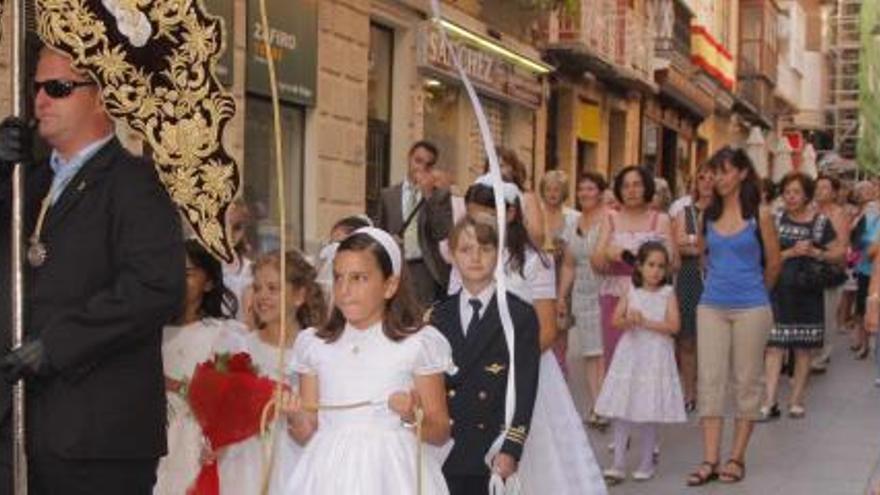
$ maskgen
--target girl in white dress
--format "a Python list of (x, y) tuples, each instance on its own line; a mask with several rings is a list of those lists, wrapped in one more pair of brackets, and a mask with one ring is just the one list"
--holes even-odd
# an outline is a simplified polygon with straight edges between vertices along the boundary
[(168, 454), (160, 461), (154, 493), (158, 495), (179, 495), (187, 493), (199, 472), (203, 458), (203, 434), (189, 407), (186, 397), (186, 386), (196, 366), (209, 359), (216, 353), (241, 351), (246, 348), (240, 332), (244, 330), (241, 324), (230, 318), (235, 312), (235, 297), (223, 286), (221, 265), (194, 240), (188, 240), (185, 245), (186, 253), (186, 296), (181, 319), (174, 325), (166, 326), (163, 333), (163, 360), (168, 406), (168, 425), (167, 430)]
[[(409, 495), (417, 493), (417, 481), (421, 479), (421, 494), (426, 495), (446, 495), (448, 491), (441, 470), (442, 459), (429, 453), (423, 442), (441, 446), (449, 439), (450, 431), (443, 373), (454, 371), (449, 344), (437, 329), (423, 325), (421, 312), (401, 278), (403, 261), (399, 247), (389, 233), (373, 228), (362, 228), (340, 243), (333, 265), (335, 307), (326, 326), (303, 331), (294, 344), (294, 368), (299, 375), (299, 394), (294, 394), (287, 406), (289, 427), (294, 438), (306, 447), (288, 483), (286, 493), (292, 495)], [(420, 416), (422, 438), (417, 439), (414, 424)], [(417, 465), (420, 449), (422, 464)]]
[(617, 484), (625, 479), (625, 457), (630, 434), (635, 430), (640, 431), (640, 463), (632, 478), (644, 482), (654, 476), (654, 451), (657, 444), (657, 423), (685, 422), (686, 418), (680, 382), (675, 359), (673, 335), (679, 330), (680, 321), (677, 301), (672, 286), (667, 283), (669, 256), (663, 244), (651, 240), (640, 247), (630, 289), (617, 305), (614, 315), (614, 325), (624, 331), (616, 350), (596, 405), (597, 413), (614, 419), (614, 465), (603, 473), (609, 484)]
[[(507, 290), (533, 305), (539, 320), (541, 356), (537, 395), (529, 433), (517, 472), (524, 494), (585, 495), (600, 495), (608, 493), (579, 414), (576, 410), (564, 377), (552, 350), (556, 335), (556, 284), (553, 260), (538, 252), (532, 243), (522, 223), (519, 190), (512, 183), (504, 183), (505, 202), (508, 206), (508, 222), (504, 253)], [(466, 195), (467, 212), (474, 220), (495, 224), (494, 193), (490, 185), (478, 182), (470, 187)], [(449, 294), (459, 292), (461, 285), (460, 274), (454, 268), (450, 278)]]
[[(286, 352), (283, 370), (288, 370), (291, 364), (293, 344), (302, 328), (323, 325), (327, 311), (321, 287), (316, 281), (316, 270), (299, 251), (288, 251), (285, 262), (286, 275), (282, 281), (280, 273), (280, 255), (277, 251), (262, 256), (256, 260), (253, 266), (253, 309), (257, 329), (244, 336), (248, 351), (261, 374), (294, 386), (290, 376), (279, 370), (279, 343), (281, 339), (281, 310), (287, 311), (285, 339), (284, 344)], [(254, 437), (228, 448), (220, 457), (219, 471), (221, 484), (221, 495), (260, 495), (265, 465), (269, 460), (263, 449), (272, 439), (274, 446), (268, 493), (272, 495), (283, 493), (286, 481), (292, 472), (301, 453), (301, 449), (288, 434), (284, 418), (278, 418), (263, 438)], [(280, 297), (282, 282), (287, 284), (287, 302), (283, 305)]]
[(251, 286), (253, 279), (252, 261), (249, 255), (252, 250), (247, 237), (248, 230), (252, 222), (252, 216), (249, 208), (243, 200), (235, 201), (227, 212), (227, 219), (232, 237), (234, 260), (230, 263), (223, 263), (223, 278), (224, 284), (235, 296), (238, 306), (234, 317), (251, 327), (253, 323), (248, 320), (251, 295)]

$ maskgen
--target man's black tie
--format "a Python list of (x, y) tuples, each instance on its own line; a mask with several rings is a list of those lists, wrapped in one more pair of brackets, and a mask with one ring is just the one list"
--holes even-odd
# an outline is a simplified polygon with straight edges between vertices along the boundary
[(482, 304), (479, 299), (473, 298), (468, 301), (472, 309), (472, 315), (466, 331), (466, 337), (469, 338), (473, 333), (476, 329), (479, 323), (480, 319), (480, 311)]

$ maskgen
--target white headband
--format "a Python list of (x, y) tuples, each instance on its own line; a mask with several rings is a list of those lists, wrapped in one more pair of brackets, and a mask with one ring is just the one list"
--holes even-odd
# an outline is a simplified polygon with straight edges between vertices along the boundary
[[(504, 181), (502, 185), (503, 196), (506, 203), (513, 205), (518, 199), (522, 205), (522, 192), (515, 183)], [(477, 178), (474, 183), (486, 186), (492, 189), (493, 185), (493, 182), (489, 174), (484, 174)]]
[(365, 234), (369, 236), (379, 243), (383, 247), (390, 259), (394, 276), (400, 276), (402, 267), (402, 254), (399, 245), (391, 235), (385, 231), (374, 227), (364, 227), (355, 231), (352, 235), (357, 234)]

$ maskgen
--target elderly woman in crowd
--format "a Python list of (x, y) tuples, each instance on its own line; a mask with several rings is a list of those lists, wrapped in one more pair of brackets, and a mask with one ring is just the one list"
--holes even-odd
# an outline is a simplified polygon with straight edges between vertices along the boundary
[(567, 174), (560, 170), (552, 170), (545, 173), (539, 184), (539, 189), (544, 225), (544, 249), (553, 255), (557, 262), (561, 261), (564, 245), (564, 233), (577, 223), (579, 215), (577, 211), (564, 205), (569, 196), (569, 182)]
[[(543, 250), (554, 259), (558, 278), (566, 242), (564, 238), (565, 234), (578, 221), (578, 211), (564, 205), (569, 195), (569, 183), (567, 174), (560, 170), (550, 170), (544, 174), (539, 183), (539, 192), (544, 223), (544, 243)], [(562, 368), (567, 371), (566, 362), (567, 335), (565, 331), (568, 327), (567, 322), (561, 318), (558, 322), (559, 335), (554, 346), (554, 352)]]
[(855, 194), (860, 207), (859, 213), (854, 224), (851, 238), (853, 251), (858, 252), (858, 260), (854, 269), (857, 286), (854, 303), (856, 315), (854, 326), (854, 344), (852, 348), (857, 359), (863, 359), (867, 357), (869, 350), (868, 338), (863, 323), (863, 317), (865, 313), (870, 275), (872, 271), (873, 261), (877, 248), (872, 248), (873, 243), (877, 240), (880, 233), (880, 207), (877, 202), (877, 190), (874, 184), (869, 181), (860, 181), (855, 187)]
[(822, 276), (808, 276), (816, 266), (841, 263), (845, 253), (842, 242), (836, 242), (836, 234), (829, 218), (810, 207), (815, 191), (815, 182), (803, 173), (789, 173), (782, 181), (780, 187), (783, 195), (784, 211), (775, 220), (783, 264), (781, 275), (773, 293), (775, 324), (769, 336), (765, 361), (766, 371), (766, 399), (761, 411), (762, 419), (776, 418), (781, 414), (776, 400), (779, 377), (785, 352), (791, 349), (794, 353), (794, 377), (788, 413), (793, 419), (805, 416), (804, 396), (813, 350), (822, 348), (824, 337), (824, 289), (829, 286)]
[[(841, 182), (836, 176), (820, 174), (816, 181), (816, 189), (814, 197), (814, 202), (818, 212), (826, 216), (830, 221), (837, 235), (837, 239), (845, 253), (849, 251), (850, 220), (846, 211), (839, 203), (838, 199), (841, 192)], [(838, 311), (844, 289), (844, 283), (826, 289), (824, 298), (825, 324), (825, 336), (823, 348), (815, 353), (811, 370), (817, 372), (824, 372), (828, 364), (832, 350), (832, 335), (841, 329), (842, 320)], [(845, 257), (838, 262), (838, 267), (842, 270), (846, 270), (847, 263)]]
[(639, 166), (629, 166), (622, 169), (615, 178), (613, 184), (614, 195), (620, 204), (620, 210), (607, 215), (600, 229), (598, 245), (591, 260), (595, 269), (605, 275), (600, 287), (600, 300), (604, 357), (606, 368), (610, 362), (622, 331), (612, 324), (614, 310), (620, 297), (626, 294), (630, 286), (635, 254), (643, 243), (652, 240), (664, 243), (671, 254), (673, 268), (677, 267), (677, 251), (673, 238), (670, 219), (666, 214), (655, 210), (651, 206), (655, 191), (654, 176), (646, 169)]
[[(570, 310), (573, 324), (568, 333), (570, 380), (573, 386), (583, 384), (584, 377), (587, 391), (593, 404), (600, 393), (604, 375), (604, 365), (599, 293), (601, 276), (594, 271), (590, 259), (596, 253), (600, 228), (607, 214), (602, 195), (608, 184), (602, 176), (594, 172), (585, 172), (577, 183), (577, 198), (581, 211), (574, 224), (569, 227), (565, 234), (566, 247), (560, 269), (557, 308), (559, 319), (564, 319)], [(587, 420), (588, 425), (595, 428), (604, 428), (608, 422), (591, 410)], [(583, 390), (576, 390), (572, 393), (577, 397), (583, 396)], [(577, 371), (584, 371), (581, 376), (573, 376)]]
[(656, 189), (654, 197), (652, 201), (652, 207), (657, 211), (665, 213), (668, 213), (673, 202), (672, 192), (669, 184), (666, 179), (659, 177), (655, 177), (655, 185)]

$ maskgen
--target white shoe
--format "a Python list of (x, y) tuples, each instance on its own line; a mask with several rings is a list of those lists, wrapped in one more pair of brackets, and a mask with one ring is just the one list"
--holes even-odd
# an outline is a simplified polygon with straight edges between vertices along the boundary
[(605, 480), (609, 486), (613, 486), (621, 483), (625, 481), (626, 475), (623, 471), (613, 468), (608, 468), (603, 471), (603, 476)]
[(634, 481), (644, 482), (652, 479), (655, 474), (654, 470), (644, 471), (637, 470), (632, 473), (632, 477)]

